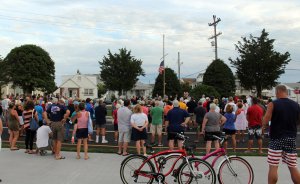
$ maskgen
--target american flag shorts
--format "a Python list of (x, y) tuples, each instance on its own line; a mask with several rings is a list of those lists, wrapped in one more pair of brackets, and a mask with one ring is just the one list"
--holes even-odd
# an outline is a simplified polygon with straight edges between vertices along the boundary
[(282, 162), (287, 164), (289, 168), (290, 167), (297, 167), (297, 159), (296, 142), (296, 138), (294, 137), (285, 137), (283, 138), (275, 139), (271, 139), (269, 143), (268, 156), (268, 163), (271, 165), (278, 166), (281, 158), (282, 160)]

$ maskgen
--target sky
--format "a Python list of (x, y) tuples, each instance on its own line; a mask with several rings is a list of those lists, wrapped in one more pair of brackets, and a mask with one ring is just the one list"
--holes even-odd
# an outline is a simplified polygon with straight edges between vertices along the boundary
[(4, 58), (14, 48), (26, 44), (34, 44), (40, 46), (48, 52), (55, 63), (56, 73), (56, 82), (59, 87), (61, 83), (61, 75), (75, 74), (77, 70), (84, 74), (96, 74), (101, 72), (99, 63), (108, 52), (116, 53), (121, 48), (129, 49), (134, 57), (143, 61), (142, 67), (147, 75), (138, 78), (145, 83), (154, 83), (163, 54), (163, 35), (165, 35), (165, 65), (173, 69), (177, 72), (178, 68), (178, 52), (180, 52), (181, 70), (181, 77), (195, 77), (206, 69), (215, 57), (214, 50), (209, 39), (213, 34), (213, 27), (207, 24), (213, 22), (213, 15), (221, 19), (217, 26), (217, 32), (223, 32), (218, 38), (218, 58), (222, 59), (234, 71), (228, 59), (239, 57), (234, 45), (244, 37), (259, 36), (264, 27), (269, 34), (269, 38), (275, 39), (274, 49), (281, 53), (290, 52), (291, 60), (285, 73), (277, 81), (282, 82), (296, 82), (300, 81), (299, 75), (300, 71), (300, 36), (300, 0), (270, 0), (266, 1), (256, 0), (249, 1), (243, 0), (213, 0), (209, 1), (199, 0), (115, 0), (106, 1), (92, 0), (87, 1), (79, 0), (10, 0), (1, 2), (0, 13), (0, 55)]

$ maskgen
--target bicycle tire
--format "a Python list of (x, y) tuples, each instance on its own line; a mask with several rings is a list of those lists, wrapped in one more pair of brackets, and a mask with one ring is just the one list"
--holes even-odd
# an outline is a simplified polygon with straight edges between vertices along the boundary
[[(178, 173), (178, 179), (177, 179), (179, 184), (189, 184), (193, 183), (210, 184), (215, 184), (216, 182), (216, 175), (214, 170), (210, 164), (206, 161), (202, 160), (198, 158), (191, 158), (187, 161), (190, 163), (184, 162), (180, 167)], [(196, 175), (196, 177), (194, 177), (189, 168), (189, 165), (191, 166)]]
[[(253, 184), (254, 178), (254, 173), (252, 168), (250, 164), (244, 159), (240, 157), (236, 156), (232, 156), (228, 158), (230, 162), (230, 163), (225, 159), (220, 165), (218, 172), (218, 180), (220, 184), (233, 184), (237, 183), (242, 184)], [(234, 174), (232, 173), (231, 168), (236, 173)], [(231, 165), (230, 166), (230, 167), (227, 166)]]
[[(140, 155), (130, 155), (122, 161), (120, 169), (120, 176), (123, 183), (124, 184), (141, 183), (145, 183), (150, 184), (153, 182), (154, 178), (152, 177), (148, 177), (140, 175), (138, 175), (136, 176), (134, 172), (147, 160), (147, 157)], [(144, 172), (149, 173), (153, 173), (155, 172), (155, 168), (151, 162), (146, 162), (144, 166), (143, 166), (141, 170)], [(133, 181), (136, 179), (137, 179), (137, 181)], [(129, 168), (128, 172), (127, 169), (127, 168)], [(136, 164), (136, 165), (133, 164), (137, 163)]]

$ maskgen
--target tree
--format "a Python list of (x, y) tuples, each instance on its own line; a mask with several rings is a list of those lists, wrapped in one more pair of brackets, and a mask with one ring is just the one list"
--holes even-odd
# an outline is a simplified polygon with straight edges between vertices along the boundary
[(250, 38), (242, 37), (242, 41), (240, 41), (235, 45), (236, 49), (240, 55), (234, 60), (230, 58), (231, 63), (236, 69), (237, 76), (239, 79), (242, 87), (246, 89), (253, 89), (255, 88), (257, 92), (257, 96), (261, 97), (261, 91), (264, 89), (269, 89), (277, 84), (276, 80), (285, 72), (285, 66), (289, 63), (290, 59), (290, 54), (287, 52), (281, 54), (275, 51), (273, 44), (276, 39), (269, 39), (268, 36), (270, 34), (263, 29), (260, 37), (255, 37), (250, 34)]
[(222, 97), (234, 96), (235, 92), (235, 79), (233, 74), (231, 70), (222, 60), (218, 59), (212, 62), (207, 68), (205, 74), (204, 72), (203, 80), (203, 84), (206, 85), (214, 87)]
[(101, 83), (99, 83), (98, 85), (97, 83), (98, 94), (98, 98), (99, 98), (107, 92), (107, 89), (105, 85)]
[(12, 82), (14, 86), (20, 86), (23, 90), (25, 94), (31, 94), (32, 91), (36, 89), (43, 91), (47, 93), (51, 93), (56, 89), (55, 80), (55, 69), (54, 62), (46, 51), (40, 47), (35, 45), (24, 45), (14, 48), (10, 52), (5, 58), (3, 62), (1, 67), (4, 67), (3, 77), (3, 81), (7, 83)]
[(123, 49), (119, 49), (119, 53), (112, 54), (110, 50), (108, 50), (108, 54), (103, 58), (102, 62), (100, 61), (99, 61), (101, 72), (100, 76), (104, 83), (104, 84), (109, 90), (118, 91), (119, 95), (121, 95), (122, 91), (127, 91), (132, 89), (138, 80), (138, 76), (145, 76), (144, 71), (141, 66), (142, 65), (142, 61), (134, 58), (135, 57), (131, 56), (131, 51), (127, 51), (126, 48), (121, 48)]
[(212, 86), (204, 85), (202, 85), (204, 84), (196, 86), (193, 90), (192, 88), (190, 95), (196, 99), (197, 99), (197, 100), (201, 98), (203, 94), (207, 96), (214, 96), (215, 98), (220, 97), (220, 95), (217, 90), (213, 87)]
[(181, 93), (179, 94), (183, 94), (185, 92), (189, 92), (190, 94), (191, 88), (191, 87), (188, 82), (182, 82), (184, 83), (180, 83), (180, 85)]
[[(165, 71), (165, 82), (166, 84), (165, 89), (165, 93), (166, 95), (175, 97), (175, 96), (180, 94), (181, 89), (180, 88), (180, 84), (176, 74), (175, 73), (171, 68), (165, 68), (164, 73)], [(157, 76), (152, 94), (153, 97), (159, 96), (163, 96), (163, 73)]]

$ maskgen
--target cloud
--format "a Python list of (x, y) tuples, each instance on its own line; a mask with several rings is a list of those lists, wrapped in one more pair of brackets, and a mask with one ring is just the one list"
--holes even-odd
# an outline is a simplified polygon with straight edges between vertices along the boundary
[[(271, 5), (268, 1), (225, 1), (171, 0), (160, 1), (156, 0), (108, 1), (99, 1), (95, 0), (87, 1), (76, 0), (72, 1), (45, 0), (41, 1), (35, 0), (23, 1), (17, 0), (3, 1), (0, 10), (0, 42), (0, 53), (4, 58), (8, 52), (15, 47), (24, 44), (37, 44), (49, 52), (56, 65), (57, 82), (60, 83), (59, 79), (62, 74), (74, 74), (78, 68), (83, 73), (96, 73), (100, 71), (98, 61), (102, 59), (109, 49), (113, 52), (117, 52), (120, 48), (125, 47), (130, 50), (135, 57), (143, 60), (143, 67), (146, 73), (145, 77), (140, 78), (145, 81), (154, 81), (157, 74), (157, 68), (162, 58), (162, 35), (165, 34), (165, 40), (166, 64), (177, 72), (177, 53), (181, 52), (182, 68), (182, 77), (205, 69), (214, 58), (214, 53), (209, 38), (213, 33), (213, 27), (208, 26), (208, 22), (212, 22), (212, 15), (216, 14), (221, 20), (216, 29), (223, 33), (218, 39), (218, 48), (219, 57), (229, 64), (228, 57), (236, 58), (237, 56), (234, 46), (243, 36), (258, 35), (264, 27), (270, 33), (270, 37), (276, 39), (275, 49), (281, 52), (290, 51), (292, 60), (288, 66), (297, 67), (300, 60), (300, 55), (297, 50), (300, 44), (296, 39), (300, 33), (299, 13), (298, 12), (300, 4), (298, 1), (272, 1)], [(296, 78), (287, 71), (282, 79), (293, 82)]]

